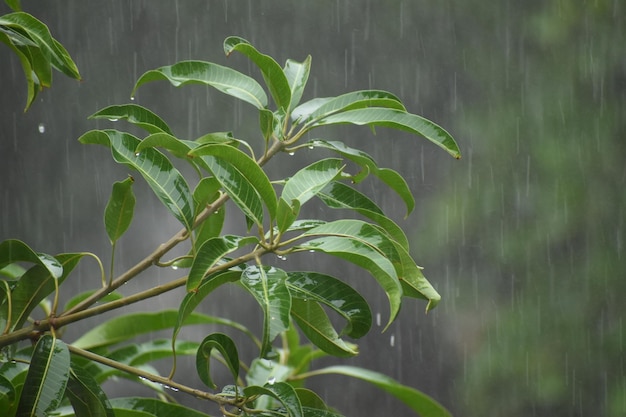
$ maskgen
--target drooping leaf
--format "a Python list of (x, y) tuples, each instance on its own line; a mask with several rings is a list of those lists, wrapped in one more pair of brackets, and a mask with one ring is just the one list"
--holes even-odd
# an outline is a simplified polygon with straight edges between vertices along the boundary
[(230, 68), (207, 62), (199, 61), (182, 61), (170, 66), (166, 66), (144, 73), (136, 83), (131, 94), (133, 96), (138, 88), (146, 83), (158, 80), (168, 80), (174, 87), (194, 83), (198, 83), (211, 86), (224, 93), (249, 103), (259, 109), (265, 108), (267, 104), (267, 97), (261, 86), (252, 78)]
[[(224, 224), (226, 212), (226, 207), (222, 206), (217, 209), (206, 219), (198, 226), (194, 230), (195, 237), (193, 242), (196, 252), (201, 245), (209, 239), (220, 236)], [(198, 183), (193, 194), (197, 213), (201, 213), (207, 206), (215, 201), (220, 195), (219, 189), (222, 187), (215, 177), (204, 177)], [(192, 250), (189, 255), (196, 253)]]
[(358, 339), (368, 333), (371, 327), (372, 317), (368, 303), (359, 293), (350, 286), (331, 276), (315, 272), (288, 272), (287, 285), (293, 298), (323, 303), (342, 317), (347, 320), (347, 325), (341, 333)]
[(228, 57), (234, 50), (245, 55), (260, 69), (266, 84), (267, 85), (276, 104), (277, 108), (289, 109), (291, 97), (291, 91), (289, 83), (282, 69), (276, 61), (271, 57), (261, 53), (245, 39), (234, 36), (230, 36), (224, 40), (224, 51)]
[(263, 312), (263, 339), (260, 357), (266, 357), (271, 349), (271, 344), (278, 334), (288, 329), (289, 325), (289, 314), (291, 307), (291, 297), (285, 282), (287, 277), (285, 271), (272, 267), (264, 267), (250, 266), (243, 271), (240, 282), (256, 300), (259, 304)]
[(317, 370), (316, 369), (315, 374), (336, 374), (348, 376), (366, 381), (391, 394), (400, 400), (422, 417), (451, 417), (450, 412), (432, 398), (424, 393), (401, 384), (388, 376), (380, 373), (356, 367), (348, 366), (333, 366)]
[(407, 215), (413, 211), (416, 202), (408, 185), (402, 176), (393, 170), (385, 168), (379, 168), (375, 160), (368, 154), (360, 150), (346, 146), (343, 142), (337, 141), (329, 141), (318, 139), (308, 142), (308, 147), (330, 149), (353, 161), (362, 167), (365, 175), (371, 173), (376, 176), (386, 184), (402, 198), (407, 208)]
[(76, 361), (72, 360), (69, 379), (67, 384), (66, 395), (69, 399), (75, 412), (76, 417), (88, 416), (91, 417), (116, 417), (106, 395), (91, 373), (82, 368)]
[[(201, 146), (191, 151), (190, 155), (194, 156), (213, 157), (227, 162), (238, 171), (253, 188), (256, 193), (261, 197), (267, 208), (272, 220), (276, 214), (277, 199), (275, 191), (263, 169), (251, 158), (243, 152), (231, 146), (212, 144)], [(223, 186), (227, 190), (231, 188), (229, 178), (217, 175), (221, 170), (213, 173)], [(207, 160), (210, 169), (213, 171), (213, 164)], [(236, 194), (240, 197), (240, 192)], [(241, 196), (239, 199), (244, 200)], [(227, 184), (229, 188), (226, 188)]]
[(116, 121), (124, 119), (133, 124), (144, 129), (150, 134), (162, 132), (170, 134), (173, 134), (167, 123), (152, 111), (139, 105), (133, 104), (126, 104), (124, 105), (114, 105), (106, 107), (91, 115), (88, 119), (107, 119), (111, 121)]
[(25, 51), (14, 44), (12, 38), (2, 31), (2, 26), (0, 26), (0, 42), (2, 42), (9, 46), (18, 57), (22, 66), (22, 69), (27, 82), (27, 97), (24, 111), (27, 111), (34, 101), (39, 91), (43, 88), (40, 84), (35, 74), (29, 57)]
[(441, 127), (434, 123), (420, 116), (396, 109), (372, 107), (350, 110), (328, 116), (314, 123), (312, 126), (322, 126), (336, 124), (350, 124), (388, 127), (420, 135), (447, 151), (452, 156), (458, 160), (461, 156), (460, 151), (455, 141), (449, 133)]
[(397, 246), (397, 250), (400, 257), (396, 269), (400, 278), (403, 289), (403, 295), (411, 297), (424, 299), (428, 301), (426, 308), (426, 312), (435, 308), (441, 299), (440, 295), (433, 287), (423, 274), (421, 268), (417, 266), (408, 252), (404, 247)]
[[(12, 329), (21, 328), (28, 318), (31, 313), (39, 304), (44, 299), (55, 290), (56, 286), (62, 284), (76, 266), (82, 257), (87, 254), (81, 253), (69, 254), (60, 254), (55, 257), (63, 271), (61, 276), (57, 277), (52, 276), (49, 270), (37, 265), (28, 270), (16, 284), (12, 291), (12, 311), (11, 315), (12, 319)], [(55, 280), (57, 280), (57, 285), (55, 285)]]
[(274, 398), (279, 401), (286, 411), (288, 416), (293, 417), (304, 417), (303, 409), (295, 389), (289, 384), (285, 382), (276, 382), (273, 384), (268, 383), (263, 386), (254, 386), (256, 385), (249, 386), (244, 389), (244, 393), (246, 396), (259, 395), (267, 395)]
[[(81, 336), (79, 339), (71, 344), (78, 348), (89, 350), (112, 345), (131, 339), (139, 335), (155, 331), (170, 329), (174, 327), (178, 319), (178, 310), (165, 310), (154, 312), (132, 313), (114, 317), (95, 327)], [(183, 322), (183, 325), (208, 324), (223, 324), (233, 326), (231, 321), (198, 313), (190, 313)]]
[(14, 239), (11, 239), (0, 242), (0, 268), (3, 268), (7, 265), (17, 262), (29, 262), (38, 265), (47, 270), (52, 277), (57, 278), (61, 277), (63, 273), (63, 268), (60, 262), (52, 256), (41, 253), (36, 253), (27, 245), (21, 241)]
[(45, 335), (40, 338), (35, 347), (18, 406), (16, 416), (42, 416), (47, 415), (59, 405), (63, 398), (70, 371), (70, 355), (67, 346), (60, 340), (49, 335)]
[(104, 220), (107, 233), (112, 244), (118, 240), (126, 231), (130, 225), (134, 214), (135, 198), (132, 188), (134, 179), (130, 176), (122, 181), (114, 183), (112, 193), (108, 203), (105, 209)]
[(114, 160), (138, 170), (148, 183), (159, 199), (174, 216), (184, 225), (187, 230), (191, 230), (194, 222), (194, 210), (191, 193), (185, 180), (180, 173), (163, 154), (153, 148), (146, 149), (138, 155), (134, 154), (140, 139), (126, 133), (113, 130), (93, 130), (82, 135), (79, 139), (80, 143), (97, 144), (110, 147)]
[(357, 345), (349, 344), (340, 338), (322, 307), (316, 301), (310, 300), (305, 300), (294, 298), (292, 301), (291, 314), (300, 328), (310, 341), (323, 351), (334, 356), (341, 357), (348, 357), (358, 355)]
[[(355, 109), (374, 107), (388, 108), (407, 111), (399, 98), (388, 92), (380, 90), (363, 90), (351, 92), (335, 97), (325, 99), (320, 106), (315, 107), (309, 104), (305, 103), (299, 108), (295, 110), (306, 121), (318, 120), (333, 114)], [(307, 108), (313, 110), (307, 114)]]
[(316, 162), (300, 170), (287, 180), (281, 196), (286, 202), (297, 200), (301, 206), (314, 196), (338, 176), (343, 168), (341, 159), (327, 158)]
[(303, 62), (299, 62), (289, 59), (286, 62), (284, 69), (284, 73), (288, 81), (291, 92), (291, 96), (290, 105), (288, 110), (290, 111), (297, 106), (301, 98), (309, 76), (311, 64), (311, 56), (309, 55)]
[(210, 417), (208, 415), (187, 407), (174, 403), (161, 401), (153, 398), (129, 397), (124, 398), (115, 398), (110, 401), (115, 413), (116, 417), (140, 417), (135, 414), (124, 414), (121, 410), (129, 410), (142, 412), (141, 416), (143, 417), (145, 412), (150, 414), (147, 415), (174, 417)]
[(297, 218), (300, 210), (300, 203), (298, 199), (293, 199), (290, 205), (282, 196), (279, 200), (277, 209), (276, 218), (276, 224), (279, 232), (283, 233), (288, 230)]
[(247, 244), (256, 242), (258, 240), (253, 236), (243, 237), (231, 235), (223, 235), (225, 236), (211, 238), (204, 242), (198, 250), (191, 267), (186, 286), (187, 291), (196, 291), (202, 280), (209, 272), (214, 265), (227, 254), (234, 251)]
[(196, 360), (196, 367), (199, 377), (204, 384), (211, 388), (216, 389), (217, 385), (213, 381), (210, 374), (210, 369), (211, 353), (214, 348), (220, 353), (234, 380), (235, 384), (239, 375), (239, 358), (236, 346), (232, 339), (228, 336), (222, 333), (212, 333), (203, 339), (197, 351)]

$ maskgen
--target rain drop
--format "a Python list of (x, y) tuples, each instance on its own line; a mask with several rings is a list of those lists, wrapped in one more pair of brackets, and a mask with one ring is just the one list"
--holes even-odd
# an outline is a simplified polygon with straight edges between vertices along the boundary
[(287, 153), (291, 156), (295, 155), (295, 152), (292, 151), (292, 152)]
[(44, 123), (41, 123), (38, 125), (38, 129), (39, 133), (45, 133), (46, 128)]
[(131, 99), (129, 100), (134, 101), (135, 99), (135, 97), (133, 96), (129, 98)]
[(382, 314), (378, 313), (376, 315), (376, 322), (377, 326), (381, 326), (381, 315)]
[(308, 149), (312, 149), (310, 150), (314, 149), (314, 145), (312, 144), (308, 146)]
[(390, 337), (390, 346), (393, 347), (395, 346), (395, 335), (392, 334)]
[(274, 377), (270, 377), (268, 380), (268, 384), (270, 385), (274, 385), (276, 381), (276, 378)]
[(140, 155), (140, 152), (136, 152), (135, 155), (137, 157), (141, 156)]
[(108, 120), (112, 122), (115, 122), (119, 120), (119, 118), (109, 118)]
[(173, 264), (171, 268), (174, 270), (178, 270), (178, 266), (174, 265)]

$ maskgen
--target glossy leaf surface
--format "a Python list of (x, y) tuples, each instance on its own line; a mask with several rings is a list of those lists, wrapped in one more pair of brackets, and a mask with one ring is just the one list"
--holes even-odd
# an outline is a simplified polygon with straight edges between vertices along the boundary
[(91, 119), (107, 119), (111, 121), (126, 120), (130, 123), (142, 128), (149, 133), (155, 133), (164, 132), (170, 134), (173, 133), (165, 121), (163, 121), (160, 117), (150, 110), (141, 106), (134, 104), (126, 104), (124, 105), (114, 105), (106, 107), (88, 117)]
[(102, 131), (90, 131), (79, 138), (80, 143), (97, 144), (110, 147), (114, 160), (119, 163), (125, 164), (139, 171), (159, 199), (174, 216), (184, 225), (186, 229), (191, 230), (194, 220), (194, 210), (191, 193), (185, 180), (180, 173), (163, 154), (153, 148), (146, 149), (137, 155), (135, 150), (140, 142), (137, 138), (129, 134), (113, 130), (104, 130)]
[(260, 357), (265, 357), (271, 349), (271, 344), (277, 335), (289, 328), (289, 315), (291, 307), (291, 297), (285, 282), (287, 277), (285, 271), (272, 267), (266, 267), (260, 268), (256, 266), (250, 266), (243, 272), (240, 282), (256, 300), (262, 308), (263, 314), (263, 339)]
[(59, 261), (50, 255), (34, 252), (30, 247), (21, 241), (13, 239), (9, 239), (0, 243), (0, 269), (10, 264), (18, 262), (27, 262), (39, 265), (47, 270), (52, 277), (59, 278), (63, 273), (63, 268)]
[(328, 158), (316, 162), (300, 170), (287, 180), (281, 196), (285, 201), (289, 202), (293, 200), (297, 200), (301, 206), (314, 196), (329, 183), (337, 177), (343, 168), (343, 164), (340, 159), (332, 158)]
[(42, 416), (47, 415), (59, 405), (62, 400), (70, 373), (70, 355), (67, 346), (60, 340), (56, 339), (49, 335), (45, 335), (40, 338), (35, 347), (20, 399), (16, 416)]
[(311, 64), (311, 56), (309, 55), (303, 62), (299, 62), (289, 59), (286, 62), (284, 69), (284, 73), (288, 81), (291, 92), (291, 97), (289, 110), (293, 109), (299, 103), (309, 77)]
[(134, 212), (135, 202), (135, 197), (132, 188), (134, 181), (133, 177), (129, 177), (122, 181), (114, 183), (112, 193), (105, 210), (104, 218), (105, 228), (112, 244), (117, 241), (126, 231), (131, 224)]
[(116, 417), (106, 395), (91, 373), (87, 372), (77, 362), (71, 361), (70, 376), (67, 384), (66, 395), (70, 401), (77, 417), (85, 416), (94, 417)]
[(223, 333), (213, 333), (204, 338), (197, 351), (196, 360), (196, 367), (199, 377), (204, 384), (211, 388), (216, 389), (217, 385), (213, 381), (211, 377), (210, 370), (211, 354), (214, 348), (221, 354), (225, 364), (233, 377), (233, 383), (236, 383), (239, 375), (239, 358), (236, 346), (232, 339)]
[(228, 57), (234, 51), (240, 52), (248, 57), (261, 71), (264, 79), (278, 108), (288, 109), (290, 104), (291, 96), (291, 92), (289, 83), (282, 69), (272, 57), (261, 53), (245, 39), (235, 36), (230, 36), (224, 40), (224, 51)]
[(136, 83), (131, 94), (133, 96), (138, 88), (146, 83), (158, 80), (166, 80), (176, 87), (187, 84), (198, 83), (211, 86), (224, 93), (249, 103), (259, 109), (265, 108), (267, 104), (267, 97), (261, 86), (252, 78), (230, 68), (203, 61), (183, 61), (170, 66), (166, 66), (144, 73)]
[(307, 115), (302, 114), (305, 121), (312, 120), (318, 120), (333, 114), (361, 108), (374, 107), (388, 108), (407, 111), (399, 98), (388, 92), (380, 90), (364, 90), (347, 93), (336, 97), (327, 98), (316, 108), (309, 104), (306, 108), (303, 104), (303, 110), (306, 111), (307, 107), (314, 110)]
[(420, 135), (447, 151), (452, 156), (458, 160), (461, 156), (460, 151), (457, 144), (450, 134), (441, 127), (434, 123), (420, 116), (399, 110), (386, 108), (365, 108), (359, 109), (351, 110), (326, 117), (313, 124), (313, 126), (319, 126), (337, 124), (347, 124), (378, 126), (382, 126), (401, 130)]
[(267, 395), (274, 398), (279, 401), (286, 410), (288, 416), (293, 417), (304, 417), (302, 406), (296, 392), (292, 386), (285, 382), (276, 382), (273, 384), (268, 383), (263, 386), (249, 386), (244, 389), (245, 396), (260, 395)]

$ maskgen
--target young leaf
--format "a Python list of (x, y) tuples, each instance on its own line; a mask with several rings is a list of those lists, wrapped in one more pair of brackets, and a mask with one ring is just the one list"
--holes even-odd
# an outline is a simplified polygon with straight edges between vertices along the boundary
[(16, 416), (40, 416), (47, 415), (59, 405), (63, 397), (70, 372), (70, 355), (67, 346), (61, 341), (49, 335), (45, 335), (40, 338), (35, 347), (29, 369), (19, 403)]
[(173, 133), (167, 124), (157, 115), (150, 110), (141, 106), (134, 104), (128, 104), (124, 105), (114, 105), (106, 107), (91, 115), (88, 119), (107, 119), (111, 121), (116, 121), (121, 119), (125, 119), (130, 123), (142, 128), (149, 133), (156, 133), (163, 132), (172, 135)]
[(210, 374), (210, 365), (211, 353), (213, 349), (218, 350), (222, 356), (226, 365), (230, 371), (236, 384), (239, 373), (239, 359), (236, 346), (232, 339), (223, 333), (213, 333), (204, 338), (197, 351), (196, 360), (196, 368), (201, 381), (210, 388), (216, 389), (217, 385), (212, 380)]
[(361, 368), (349, 366), (332, 366), (314, 371), (316, 375), (323, 374), (336, 374), (348, 376), (366, 381), (391, 394), (403, 402), (422, 417), (453, 417), (443, 406), (427, 395), (414, 389), (401, 384), (393, 379), (383, 374)]
[(105, 417), (116, 417), (106, 395), (91, 373), (82, 368), (76, 361), (71, 360), (70, 376), (67, 384), (66, 395), (70, 400), (76, 416)]
[(461, 156), (460, 151), (457, 144), (450, 134), (441, 127), (434, 123), (420, 116), (400, 110), (395, 109), (372, 107), (374, 108), (366, 108), (350, 110), (328, 116), (312, 124), (312, 127), (322, 126), (336, 124), (353, 124), (358, 125), (381, 126), (397, 129), (420, 135), (447, 151), (452, 156), (458, 160)]
[(301, 98), (309, 76), (311, 64), (311, 56), (309, 55), (302, 63), (289, 59), (285, 63), (284, 73), (288, 81), (291, 92), (291, 96), (290, 105), (288, 110), (290, 111), (297, 106)]
[(233, 51), (237, 51), (247, 56), (261, 71), (264, 79), (278, 108), (289, 109), (291, 97), (291, 91), (289, 83), (282, 69), (272, 57), (259, 52), (246, 40), (242, 38), (234, 36), (230, 36), (224, 40), (224, 51), (228, 57)]
[(122, 181), (114, 183), (112, 193), (109, 201), (105, 209), (104, 220), (107, 233), (112, 244), (118, 240), (125, 232), (132, 221), (135, 203), (135, 197), (132, 188), (134, 181), (133, 177), (129, 177)]
[(144, 73), (136, 83), (131, 94), (131, 98), (140, 86), (156, 80), (167, 80), (175, 87), (192, 83), (198, 83), (211, 86), (224, 93), (249, 103), (259, 109), (267, 107), (267, 97), (261, 86), (252, 78), (230, 68), (207, 62), (199, 61), (182, 61), (170, 66), (166, 66)]
[(371, 327), (372, 317), (368, 303), (359, 293), (350, 286), (332, 276), (314, 272), (288, 272), (287, 285), (293, 298), (320, 302), (326, 305), (347, 320), (347, 327), (341, 332), (358, 339), (368, 333)]
[(209, 239), (200, 247), (191, 267), (186, 287), (188, 291), (195, 291), (198, 287), (203, 279), (215, 264), (227, 254), (236, 250), (239, 248), (248, 244), (257, 242), (257, 238), (253, 236), (243, 237), (231, 235), (226, 235)]
[[(256, 161), (243, 152), (231, 146), (214, 144), (209, 144), (193, 149), (190, 153), (191, 156), (213, 157), (227, 162), (234, 167), (253, 188), (256, 193), (261, 197), (267, 208), (272, 220), (276, 214), (277, 199), (275, 191), (266, 174)], [(217, 169), (214, 176), (224, 185), (229, 182), (226, 177), (215, 175), (222, 171)], [(213, 171), (217, 164), (213, 163), (212, 159), (206, 159), (208, 167)], [(229, 185), (229, 189), (234, 187)]]
[(251, 266), (245, 269), (241, 277), (240, 282), (257, 301), (263, 310), (263, 341), (260, 356), (265, 358), (271, 349), (271, 344), (277, 335), (289, 328), (289, 314), (291, 307), (291, 297), (285, 283), (287, 276), (285, 271), (272, 267), (263, 267)]
[(294, 298), (292, 301), (291, 314), (300, 328), (310, 341), (323, 351), (334, 356), (341, 357), (355, 356), (359, 353), (356, 345), (346, 343), (340, 338), (322, 307), (316, 301), (306, 301)]
[(287, 202), (297, 200), (301, 206), (314, 196), (339, 175), (343, 168), (342, 160), (334, 158), (328, 158), (316, 162), (302, 169), (292, 176), (286, 183), (281, 196)]
[(146, 149), (138, 155), (134, 152), (139, 143), (139, 139), (127, 133), (111, 130), (93, 130), (82, 135), (79, 139), (80, 143), (98, 144), (110, 147), (114, 160), (119, 163), (125, 164), (139, 171), (159, 199), (178, 220), (184, 225), (187, 230), (191, 230), (194, 222), (194, 209), (188, 185), (180, 173), (163, 154), (153, 148)]
[(268, 383), (263, 386), (249, 386), (244, 389), (244, 394), (247, 396), (260, 395), (267, 395), (276, 399), (281, 403), (286, 410), (288, 416), (293, 417), (304, 417), (302, 406), (295, 390), (291, 385), (285, 382), (276, 382), (273, 384)]

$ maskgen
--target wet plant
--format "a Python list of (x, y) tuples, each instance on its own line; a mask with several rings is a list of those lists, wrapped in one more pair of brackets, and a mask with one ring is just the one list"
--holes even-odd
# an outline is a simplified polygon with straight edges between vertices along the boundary
[[(335, 139), (309, 139), (318, 127), (345, 124), (392, 128), (423, 137), (459, 159), (459, 148), (447, 131), (428, 120), (407, 111), (401, 100), (387, 91), (367, 90), (300, 102), (309, 76), (311, 56), (300, 62), (289, 59), (283, 67), (242, 38), (229, 36), (224, 42), (225, 54), (242, 53), (260, 70), (265, 86), (249, 76), (231, 68), (204, 61), (184, 61), (149, 71), (138, 78), (131, 95), (144, 85), (162, 80), (176, 86), (204, 84), (257, 108), (258, 142), (249, 143), (230, 132), (210, 132), (192, 140), (180, 138), (158, 114), (135, 103), (108, 106), (90, 117), (129, 122), (140, 135), (117, 129), (91, 130), (80, 137), (79, 142), (109, 148), (114, 161), (130, 168), (132, 175), (114, 184), (104, 215), (104, 226), (114, 252), (108, 268), (92, 253), (43, 254), (16, 239), (0, 242), (0, 348), (0, 407), (9, 416), (38, 415), (85, 416), (203, 416), (208, 414), (177, 404), (170, 391), (182, 392), (217, 404), (221, 414), (229, 416), (338, 416), (342, 415), (303, 383), (311, 377), (328, 374), (346, 375), (369, 382), (396, 397), (421, 416), (448, 416), (447, 410), (430, 397), (377, 372), (350, 366), (314, 367), (314, 361), (322, 356), (350, 357), (359, 354), (355, 341), (369, 333), (373, 317), (367, 301), (341, 277), (317, 271), (291, 271), (277, 267), (274, 260), (302, 252), (313, 252), (313, 256), (338, 258), (366, 270), (386, 293), (390, 309), (387, 327), (395, 320), (406, 298), (424, 299), (426, 311), (435, 307), (440, 298), (410, 254), (408, 240), (402, 229), (368, 196), (355, 185), (371, 179), (397, 193), (410, 213), (416, 204), (406, 180), (395, 170), (381, 167), (370, 155)], [(180, 225), (182, 229), (131, 268), (114, 276), (116, 246), (132, 222), (136, 203), (133, 188), (141, 177)], [(217, 287), (232, 285), (253, 296), (264, 320), (259, 335), (231, 319), (198, 313), (196, 308), (210, 299)], [(101, 277), (95, 289), (74, 295), (64, 306), (59, 305), (59, 291), (71, 291), (72, 272), (83, 258), (97, 258)], [(242, 363), (235, 339), (225, 331), (203, 335), (196, 340), (181, 340), (177, 337), (184, 326), (213, 323), (243, 334), (259, 354), (249, 363)], [(100, 314), (168, 293), (183, 286), (186, 290), (177, 310), (164, 309), (122, 314), (107, 320), (97, 320)], [(322, 150), (333, 155), (271, 180), (263, 167), (277, 154), (305, 152), (315, 156)], [(178, 279), (127, 295), (119, 288), (152, 268), (173, 268), (182, 273)], [(154, 389), (154, 397), (108, 398), (101, 385), (116, 376), (127, 378)], [(354, 215), (333, 221), (301, 216), (301, 208), (314, 199), (331, 209), (341, 209)], [(190, 386), (177, 373), (177, 357), (194, 356), (198, 376), (204, 387)], [(242, 212), (247, 232), (242, 235), (227, 234), (223, 229), (228, 209)], [(74, 341), (63, 340), (64, 328), (91, 317), (95, 326)], [(218, 387), (213, 378), (216, 361), (227, 369), (231, 383)], [(171, 338), (137, 342), (137, 336), (164, 329), (171, 331)], [(171, 359), (171, 373), (160, 376), (150, 362), (165, 358)], [(192, 168), (186, 176), (176, 167), (184, 163)], [(173, 256), (173, 249), (183, 247), (185, 256)]]

